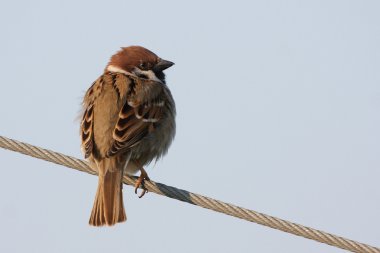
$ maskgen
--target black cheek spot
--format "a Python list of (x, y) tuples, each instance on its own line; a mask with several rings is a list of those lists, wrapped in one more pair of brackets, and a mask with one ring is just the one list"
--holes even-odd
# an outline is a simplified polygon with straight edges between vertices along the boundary
[(146, 79), (148, 79), (148, 76), (144, 74), (137, 74), (139, 78)]

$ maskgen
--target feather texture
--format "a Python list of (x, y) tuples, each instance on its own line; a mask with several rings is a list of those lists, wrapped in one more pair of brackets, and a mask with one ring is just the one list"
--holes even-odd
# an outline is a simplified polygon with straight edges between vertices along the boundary
[(84, 111), (81, 123), (81, 131), (82, 149), (85, 155), (98, 170), (99, 174), (99, 185), (90, 221), (91, 225), (99, 226), (104, 225), (112, 225), (126, 219), (121, 191), (123, 168), (136, 168), (159, 158), (166, 153), (174, 137), (175, 129), (175, 105), (169, 90), (164, 83), (144, 79), (128, 74), (107, 71), (96, 80), (86, 93), (83, 103)]

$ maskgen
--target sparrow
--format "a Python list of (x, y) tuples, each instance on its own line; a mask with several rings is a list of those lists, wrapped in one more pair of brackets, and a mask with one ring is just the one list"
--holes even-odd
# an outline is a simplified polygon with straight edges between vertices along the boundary
[(83, 115), (80, 127), (81, 145), (85, 158), (89, 161), (91, 166), (98, 171), (98, 186), (89, 222), (93, 226), (113, 225), (127, 219), (124, 207), (122, 192), (122, 180), (125, 173), (132, 175), (140, 170), (140, 175), (135, 185), (135, 194), (138, 188), (143, 188), (140, 198), (145, 194), (144, 180), (149, 180), (148, 174), (143, 167), (152, 161), (157, 160), (166, 154), (175, 136), (175, 104), (169, 88), (166, 84), (164, 70), (175, 64), (171, 61), (163, 60), (146, 48), (139, 46), (124, 47), (111, 57), (103, 73), (92, 85), (87, 91), (83, 100)]

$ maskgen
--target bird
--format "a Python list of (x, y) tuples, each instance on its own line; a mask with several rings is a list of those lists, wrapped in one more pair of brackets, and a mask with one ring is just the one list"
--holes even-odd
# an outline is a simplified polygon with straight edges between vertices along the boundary
[(122, 182), (124, 174), (132, 175), (140, 171), (140, 175), (135, 183), (135, 194), (141, 186), (140, 199), (147, 191), (143, 183), (150, 179), (144, 167), (152, 161), (156, 161), (166, 154), (174, 138), (176, 127), (175, 120), (176, 112), (174, 99), (165, 81), (165, 75), (163, 71), (174, 65), (172, 61), (164, 60), (151, 51), (141, 46), (123, 47), (111, 57), (102, 75), (96, 79), (84, 95), (82, 106), (82, 111), (80, 127), (81, 147), (85, 157), (89, 162), (91, 167), (98, 172), (98, 185), (89, 223), (93, 226), (112, 226), (127, 219), (124, 207), (122, 189)]

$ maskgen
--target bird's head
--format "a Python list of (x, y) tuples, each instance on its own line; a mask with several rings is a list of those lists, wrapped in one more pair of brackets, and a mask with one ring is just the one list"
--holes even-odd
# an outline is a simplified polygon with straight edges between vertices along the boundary
[(116, 72), (134, 75), (140, 78), (165, 83), (165, 74), (162, 72), (166, 69), (174, 65), (174, 63), (160, 58), (155, 54), (149, 50), (143, 47), (139, 46), (132, 46), (128, 47), (123, 47), (122, 49), (112, 56), (105, 70), (105, 71)]

